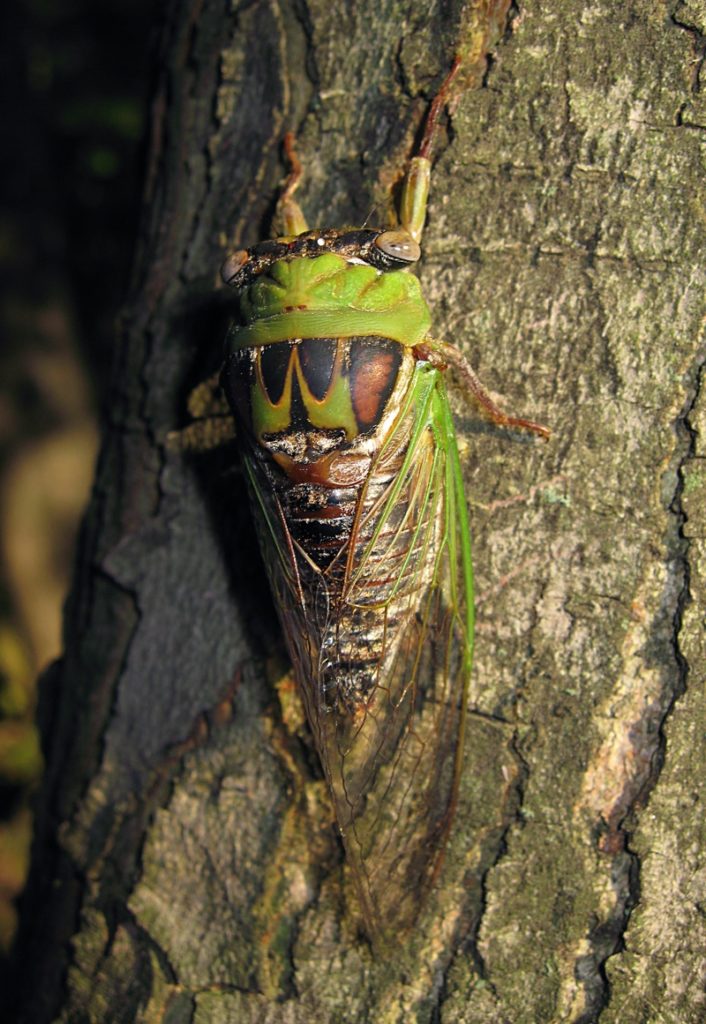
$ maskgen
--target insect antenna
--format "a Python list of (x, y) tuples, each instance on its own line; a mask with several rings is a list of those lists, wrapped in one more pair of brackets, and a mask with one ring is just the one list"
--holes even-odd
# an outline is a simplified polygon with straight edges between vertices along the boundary
[(371, 208), (368, 214), (365, 218), (361, 226), (362, 229), (368, 227), (369, 223), (374, 215), (381, 205), (381, 203), (377, 201)]

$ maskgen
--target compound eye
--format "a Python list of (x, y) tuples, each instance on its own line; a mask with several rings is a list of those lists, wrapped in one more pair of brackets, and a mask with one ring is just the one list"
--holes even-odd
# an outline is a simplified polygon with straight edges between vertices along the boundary
[(403, 264), (410, 264), (420, 260), (421, 250), (419, 244), (404, 230), (383, 231), (375, 240), (374, 244), (386, 257)]
[(221, 267), (220, 273), (222, 279), (225, 284), (230, 284), (239, 272), (245, 265), (248, 261), (249, 255), (246, 250), (238, 250), (228, 255)]

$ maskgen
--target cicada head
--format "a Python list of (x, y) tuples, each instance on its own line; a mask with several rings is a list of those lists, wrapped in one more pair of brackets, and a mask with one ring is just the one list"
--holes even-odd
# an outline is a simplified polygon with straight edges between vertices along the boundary
[(371, 336), (385, 337), (411, 348), (422, 341), (429, 331), (431, 320), (418, 280), (404, 271), (420, 257), (419, 246), (406, 231), (342, 230), (329, 229), (319, 232), (305, 232), (295, 237), (271, 240), (232, 254), (224, 263), (221, 275), (238, 293), (240, 318), (232, 325), (226, 344), (227, 353), (243, 348), (301, 338)]
[(301, 257), (315, 257), (327, 252), (337, 253), (350, 263), (370, 265), (383, 272), (406, 270), (420, 260), (421, 250), (419, 245), (406, 230), (344, 229), (329, 229), (319, 231), (305, 231), (298, 235), (282, 237), (261, 242), (248, 249), (234, 251), (228, 255), (221, 268), (221, 276), (225, 284), (239, 290), (261, 273), (268, 271), (273, 264)]

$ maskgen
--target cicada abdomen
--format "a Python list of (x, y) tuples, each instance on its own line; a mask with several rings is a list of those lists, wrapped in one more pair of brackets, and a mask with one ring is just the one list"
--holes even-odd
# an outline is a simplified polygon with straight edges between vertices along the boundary
[(440, 865), (457, 798), (473, 637), (472, 573), (467, 514), (452, 420), (445, 389), (444, 370), (452, 363), (471, 394), (493, 420), (546, 435), (545, 427), (506, 416), (492, 403), (458, 351), (429, 337), (431, 318), (417, 279), (407, 271), (419, 258), (428, 187), (430, 138), (439, 105), (436, 101), (420, 155), (412, 160), (403, 191), (399, 231), (308, 229), (292, 194), (299, 175), (296, 167), (281, 204), (290, 234), (233, 254), (223, 266), (224, 279), (237, 291), (239, 314), (228, 334), (222, 383), (235, 418), (263, 554), (297, 681), (331, 793), (348, 860), (355, 872), (369, 930), (379, 939), (401, 934), (411, 926)]

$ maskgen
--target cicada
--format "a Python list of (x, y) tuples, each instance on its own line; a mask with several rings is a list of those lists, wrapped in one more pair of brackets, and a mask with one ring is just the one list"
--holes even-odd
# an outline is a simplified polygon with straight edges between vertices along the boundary
[(440, 867), (457, 800), (473, 642), (473, 579), (468, 517), (461, 468), (446, 388), (448, 367), (494, 422), (547, 436), (544, 426), (506, 415), (492, 402), (458, 350), (431, 337), (431, 314), (411, 268), (418, 262), (430, 180), (432, 138), (458, 66), (457, 60), (430, 108), (421, 146), (406, 170), (396, 228), (309, 228), (293, 195), (301, 173), (290, 136), (286, 141), (292, 171), (278, 206), (286, 234), (229, 255), (221, 273), (237, 298), (238, 313), (228, 332), (221, 383), (234, 417), (263, 557), (310, 727), (330, 791), (348, 862), (352, 865), (369, 930), (377, 937), (402, 933), (412, 925)]

